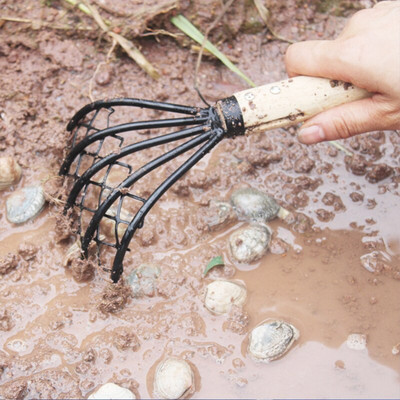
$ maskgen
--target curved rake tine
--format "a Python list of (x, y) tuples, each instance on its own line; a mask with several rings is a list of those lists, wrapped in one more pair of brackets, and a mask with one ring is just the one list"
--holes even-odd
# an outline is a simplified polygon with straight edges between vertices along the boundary
[(138, 142), (123, 148), (117, 153), (113, 153), (108, 155), (94, 164), (84, 172), (80, 178), (76, 181), (70, 193), (65, 206), (64, 211), (65, 212), (74, 205), (77, 197), (82, 189), (98, 171), (120, 159), (128, 155), (138, 151), (189, 137), (200, 133), (205, 130), (205, 126), (197, 126), (175, 132)]
[(143, 121), (124, 124), (111, 127), (98, 131), (86, 137), (73, 147), (65, 159), (60, 169), (60, 175), (67, 175), (71, 165), (77, 156), (84, 151), (85, 148), (91, 144), (108, 136), (113, 136), (120, 133), (143, 129), (151, 129), (182, 126), (189, 125), (197, 125), (205, 123), (209, 120), (209, 115), (205, 116), (200, 116), (184, 118), (171, 119), (167, 119), (155, 121)]
[(192, 107), (174, 104), (172, 103), (157, 102), (148, 100), (143, 100), (132, 98), (116, 98), (118, 99), (104, 100), (100, 100), (87, 105), (81, 108), (71, 119), (67, 126), (67, 131), (72, 131), (87, 114), (93, 111), (103, 108), (110, 108), (116, 106), (128, 106), (152, 109), (156, 109), (162, 111), (168, 111), (177, 113), (194, 115), (198, 113), (200, 109), (197, 107)]
[[(122, 194), (121, 189), (130, 187), (141, 178), (149, 173), (153, 170), (189, 150), (206, 141), (215, 134), (213, 131), (208, 131), (203, 134), (196, 137), (156, 158), (137, 170), (123, 181), (106, 199), (99, 207), (92, 217), (90, 222), (82, 239), (82, 249), (85, 256), (87, 258), (88, 247), (99, 225), (101, 219), (112, 205)], [(145, 204), (149, 200), (144, 200)], [(119, 239), (117, 235), (115, 239)]]
[(131, 239), (138, 228), (142, 226), (145, 217), (150, 210), (163, 194), (182, 176), (200, 160), (215, 146), (223, 139), (226, 133), (223, 129), (219, 128), (211, 132), (212, 138), (198, 150), (185, 162), (170, 176), (154, 191), (135, 215), (126, 230), (121, 241), (121, 245), (117, 250), (114, 261), (111, 274), (111, 278), (114, 283), (117, 283), (123, 271), (123, 260)]

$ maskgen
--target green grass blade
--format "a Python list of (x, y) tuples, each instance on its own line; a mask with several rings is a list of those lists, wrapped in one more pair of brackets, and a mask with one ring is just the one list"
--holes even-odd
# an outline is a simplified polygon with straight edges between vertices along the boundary
[(209, 271), (216, 266), (223, 266), (224, 264), (224, 262), (222, 256), (217, 256), (213, 258), (212, 258), (208, 264), (207, 265), (203, 273), (203, 276), (206, 276)]
[[(204, 39), (204, 35), (188, 20), (182, 15), (178, 15), (171, 18), (171, 22), (179, 29), (192, 39), (201, 45), (203, 44)], [(210, 42), (207, 39), (203, 47), (206, 49), (222, 62), (228, 68), (242, 78), (249, 86), (254, 87), (257, 85), (249, 78), (237, 67), (220, 51)]]

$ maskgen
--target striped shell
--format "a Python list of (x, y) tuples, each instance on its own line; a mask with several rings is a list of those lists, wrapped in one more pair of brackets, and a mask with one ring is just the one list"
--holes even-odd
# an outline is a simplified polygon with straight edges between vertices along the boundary
[(249, 339), (248, 352), (255, 360), (267, 363), (284, 355), (299, 337), (299, 331), (292, 325), (280, 320), (270, 320), (258, 326), (251, 331)]
[(21, 177), (22, 173), (21, 167), (18, 164), (12, 157), (0, 157), (0, 191), (4, 190), (14, 184), (18, 183)]
[(45, 203), (45, 199), (42, 187), (40, 186), (34, 186), (30, 187), (26, 187), (15, 192), (9, 196), (6, 202), (7, 219), (14, 224), (21, 224), (35, 218), (42, 210)]
[(194, 389), (194, 374), (189, 364), (185, 361), (178, 358), (172, 357), (166, 359), (157, 366), (154, 384), (154, 393), (158, 398), (167, 399), (178, 399), (190, 391)]
[(216, 314), (224, 314), (229, 312), (232, 305), (242, 306), (246, 300), (247, 294), (246, 288), (241, 283), (223, 280), (216, 280), (207, 285), (206, 289), (205, 300), (204, 300), (206, 308), (210, 311)]

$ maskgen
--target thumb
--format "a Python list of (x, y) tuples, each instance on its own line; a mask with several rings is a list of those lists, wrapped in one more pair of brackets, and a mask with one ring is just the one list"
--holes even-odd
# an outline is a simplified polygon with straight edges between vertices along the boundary
[(357, 134), (376, 130), (387, 129), (387, 119), (384, 108), (380, 102), (376, 101), (376, 96), (360, 100), (338, 106), (323, 112), (313, 117), (305, 122), (298, 133), (298, 137), (299, 141), (305, 144), (312, 144), (327, 140), (334, 140), (347, 138)]

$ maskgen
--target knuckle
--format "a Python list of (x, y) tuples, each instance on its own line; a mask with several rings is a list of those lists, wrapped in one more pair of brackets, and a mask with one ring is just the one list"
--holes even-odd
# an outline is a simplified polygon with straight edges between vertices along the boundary
[(352, 136), (352, 131), (348, 122), (345, 118), (339, 117), (332, 119), (332, 126), (336, 137), (339, 138), (344, 139), (348, 138)]

